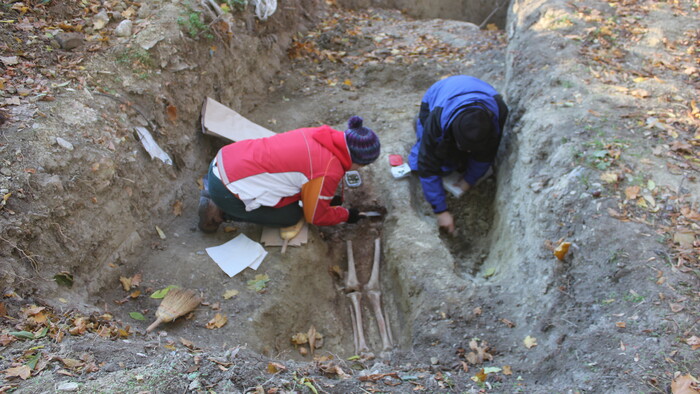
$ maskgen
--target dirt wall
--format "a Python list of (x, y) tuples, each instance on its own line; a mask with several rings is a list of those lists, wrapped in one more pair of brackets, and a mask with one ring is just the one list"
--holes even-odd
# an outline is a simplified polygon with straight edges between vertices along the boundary
[(373, 7), (392, 9), (398, 9), (410, 16), (419, 19), (430, 19), (435, 18), (459, 20), (469, 22), (481, 27), (485, 27), (487, 23), (493, 23), (501, 28), (505, 27), (508, 4), (507, 0), (494, 1), (484, 0), (442, 0), (436, 1), (414, 0), (343, 0), (338, 2), (343, 6), (354, 9)]

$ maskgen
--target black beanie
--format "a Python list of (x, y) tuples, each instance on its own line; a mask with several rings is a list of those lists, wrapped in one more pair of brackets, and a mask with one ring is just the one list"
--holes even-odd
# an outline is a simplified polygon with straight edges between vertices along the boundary
[(481, 152), (491, 149), (496, 136), (489, 112), (479, 107), (470, 107), (459, 113), (455, 118), (450, 127), (457, 146), (460, 151)]

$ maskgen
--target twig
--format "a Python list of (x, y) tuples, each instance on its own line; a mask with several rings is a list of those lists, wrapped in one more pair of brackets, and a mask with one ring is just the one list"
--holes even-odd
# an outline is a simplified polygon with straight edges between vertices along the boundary
[(131, 107), (143, 117), (155, 133), (157, 131), (157, 127), (144, 113), (138, 106), (132, 103), (128, 102), (120, 97), (106, 93), (95, 91), (94, 94), (110, 98), (124, 105)]
[(27, 259), (31, 264), (36, 273), (38, 273), (38, 264), (36, 260), (30, 255), (26, 253), (23, 249), (19, 248), (16, 244), (14, 244), (10, 241), (0, 236), (0, 240), (4, 241), (12, 247), (18, 251), (23, 259)]
[(54, 224), (56, 227), (59, 233), (62, 237), (65, 240), (63, 241), (67, 240), (71, 241), (71, 243), (75, 246), (77, 246), (77, 243), (71, 238), (65, 235), (62, 230), (59, 224), (55, 222), (51, 223)]
[(484, 20), (479, 26), (479, 29), (482, 29), (483, 27), (490, 19), (501, 7), (503, 5), (499, 0), (499, 2), (496, 7)]
[(578, 328), (578, 324), (577, 326), (576, 324), (569, 321), (566, 319), (562, 318), (560, 318), (564, 321), (568, 323), (577, 328)]

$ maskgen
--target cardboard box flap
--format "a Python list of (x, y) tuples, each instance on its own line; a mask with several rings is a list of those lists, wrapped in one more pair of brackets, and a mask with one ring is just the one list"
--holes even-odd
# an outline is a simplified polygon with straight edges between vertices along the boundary
[(250, 121), (235, 111), (212, 99), (207, 97), (202, 108), (202, 131), (207, 134), (225, 138), (235, 142), (243, 140), (268, 137), (277, 134), (269, 130)]

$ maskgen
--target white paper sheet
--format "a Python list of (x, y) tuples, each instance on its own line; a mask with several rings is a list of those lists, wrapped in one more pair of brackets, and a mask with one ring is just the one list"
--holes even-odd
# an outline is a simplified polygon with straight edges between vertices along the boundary
[(172, 160), (168, 154), (158, 145), (150, 133), (146, 128), (142, 127), (134, 127), (139, 136), (140, 141), (149, 154), (151, 159), (158, 158), (166, 164), (171, 165), (173, 164)]
[(206, 248), (208, 254), (220, 267), (225, 273), (232, 277), (239, 273), (247, 267), (257, 270), (267, 254), (262, 245), (250, 239), (242, 233), (233, 239), (219, 246)]

